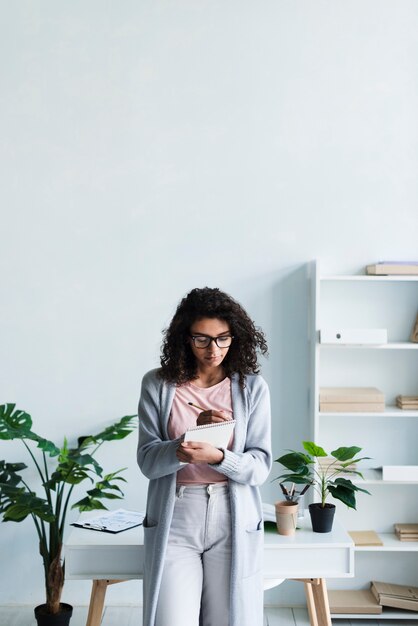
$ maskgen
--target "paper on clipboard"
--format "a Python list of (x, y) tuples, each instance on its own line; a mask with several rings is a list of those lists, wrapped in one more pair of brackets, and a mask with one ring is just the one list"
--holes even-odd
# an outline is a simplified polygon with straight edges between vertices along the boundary
[(141, 525), (143, 521), (145, 514), (140, 512), (122, 509), (118, 509), (98, 516), (86, 519), (80, 520), (71, 525), (91, 530), (113, 533), (117, 533)]

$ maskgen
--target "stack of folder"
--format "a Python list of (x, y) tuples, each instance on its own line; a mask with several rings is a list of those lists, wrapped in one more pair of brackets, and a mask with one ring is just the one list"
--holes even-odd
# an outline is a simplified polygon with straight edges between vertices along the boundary
[(394, 525), (395, 533), (400, 541), (418, 541), (418, 523), (396, 523)]
[(418, 315), (417, 315), (410, 337), (410, 341), (414, 343), (418, 343)]
[(409, 396), (399, 395), (396, 397), (396, 401), (397, 407), (398, 407), (405, 410), (418, 410), (418, 396)]
[(418, 611), (418, 587), (414, 587), (406, 585), (402, 585), (380, 582), (376, 581), (372, 581), (371, 586), (371, 592), (380, 605), (385, 606), (415, 611)]
[(371, 530), (367, 530), (363, 531), (349, 531), (349, 534), (353, 540), (356, 546), (382, 546), (383, 544), (380, 538), (375, 531)]
[(376, 388), (372, 387), (322, 387), (320, 391), (319, 399), (321, 412), (384, 412), (385, 408), (385, 397), (383, 392)]
[(382, 607), (368, 588), (364, 590), (328, 590), (328, 599), (331, 614), (382, 614)]
[(366, 266), (366, 273), (369, 275), (418, 275), (418, 261), (411, 261), (407, 262), (397, 261), (383, 261), (375, 264)]
[[(331, 456), (325, 457), (318, 457), (317, 460), (319, 469), (325, 472), (329, 469), (332, 464), (331, 472), (334, 470), (341, 470), (342, 468), (343, 462), (338, 460)], [(352, 463), (344, 468), (346, 470), (355, 470), (357, 466), (357, 463)]]

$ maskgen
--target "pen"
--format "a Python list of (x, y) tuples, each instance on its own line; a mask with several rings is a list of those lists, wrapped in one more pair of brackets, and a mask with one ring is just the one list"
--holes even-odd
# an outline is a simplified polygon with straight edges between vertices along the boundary
[(202, 411), (205, 411), (209, 409), (206, 409), (198, 405), (193, 403), (194, 402), (188, 402), (188, 404)]
[(107, 528), (106, 526), (98, 524), (91, 523), (85, 522), (84, 525), (86, 527), (98, 530), (106, 530)]
[(301, 490), (300, 496), (304, 495), (305, 493), (312, 484), (313, 483), (309, 483), (307, 484), (306, 484), (302, 491)]
[(280, 485), (282, 492), (285, 496), (289, 496), (289, 494), (287, 490), (283, 484), (281, 482)]

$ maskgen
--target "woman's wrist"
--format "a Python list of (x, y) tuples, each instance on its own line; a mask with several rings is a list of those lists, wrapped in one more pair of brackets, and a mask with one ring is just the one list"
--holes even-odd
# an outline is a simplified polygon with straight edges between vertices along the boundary
[(224, 457), (224, 450), (221, 448), (216, 448), (216, 450), (220, 453), (218, 459), (213, 461), (208, 464), (210, 465), (215, 465), (219, 464), (223, 461)]

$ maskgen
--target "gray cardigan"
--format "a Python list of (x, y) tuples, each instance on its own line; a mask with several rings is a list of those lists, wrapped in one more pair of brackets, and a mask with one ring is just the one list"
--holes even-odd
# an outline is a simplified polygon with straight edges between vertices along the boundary
[[(232, 525), (232, 558), (231, 573), (230, 626), (263, 626), (263, 579), (262, 575), (263, 529), (262, 506), (258, 486), (266, 480), (271, 467), (270, 400), (267, 384), (260, 375), (247, 375), (244, 390), (239, 386), (238, 377), (234, 374), (231, 378), (232, 410), (236, 423), (232, 450), (225, 450), (223, 462), (212, 466), (229, 479)], [(146, 514), (144, 522), (145, 551), (144, 600), (143, 626), (155, 626), (156, 607), (164, 562), (164, 557), (175, 501), (176, 473), (182, 467), (175, 454), (180, 439), (170, 440), (167, 429), (170, 412), (176, 386), (165, 383), (158, 375), (158, 370), (153, 370), (144, 375), (138, 409), (139, 421), (139, 437), (137, 458), (140, 469), (149, 480)]]

